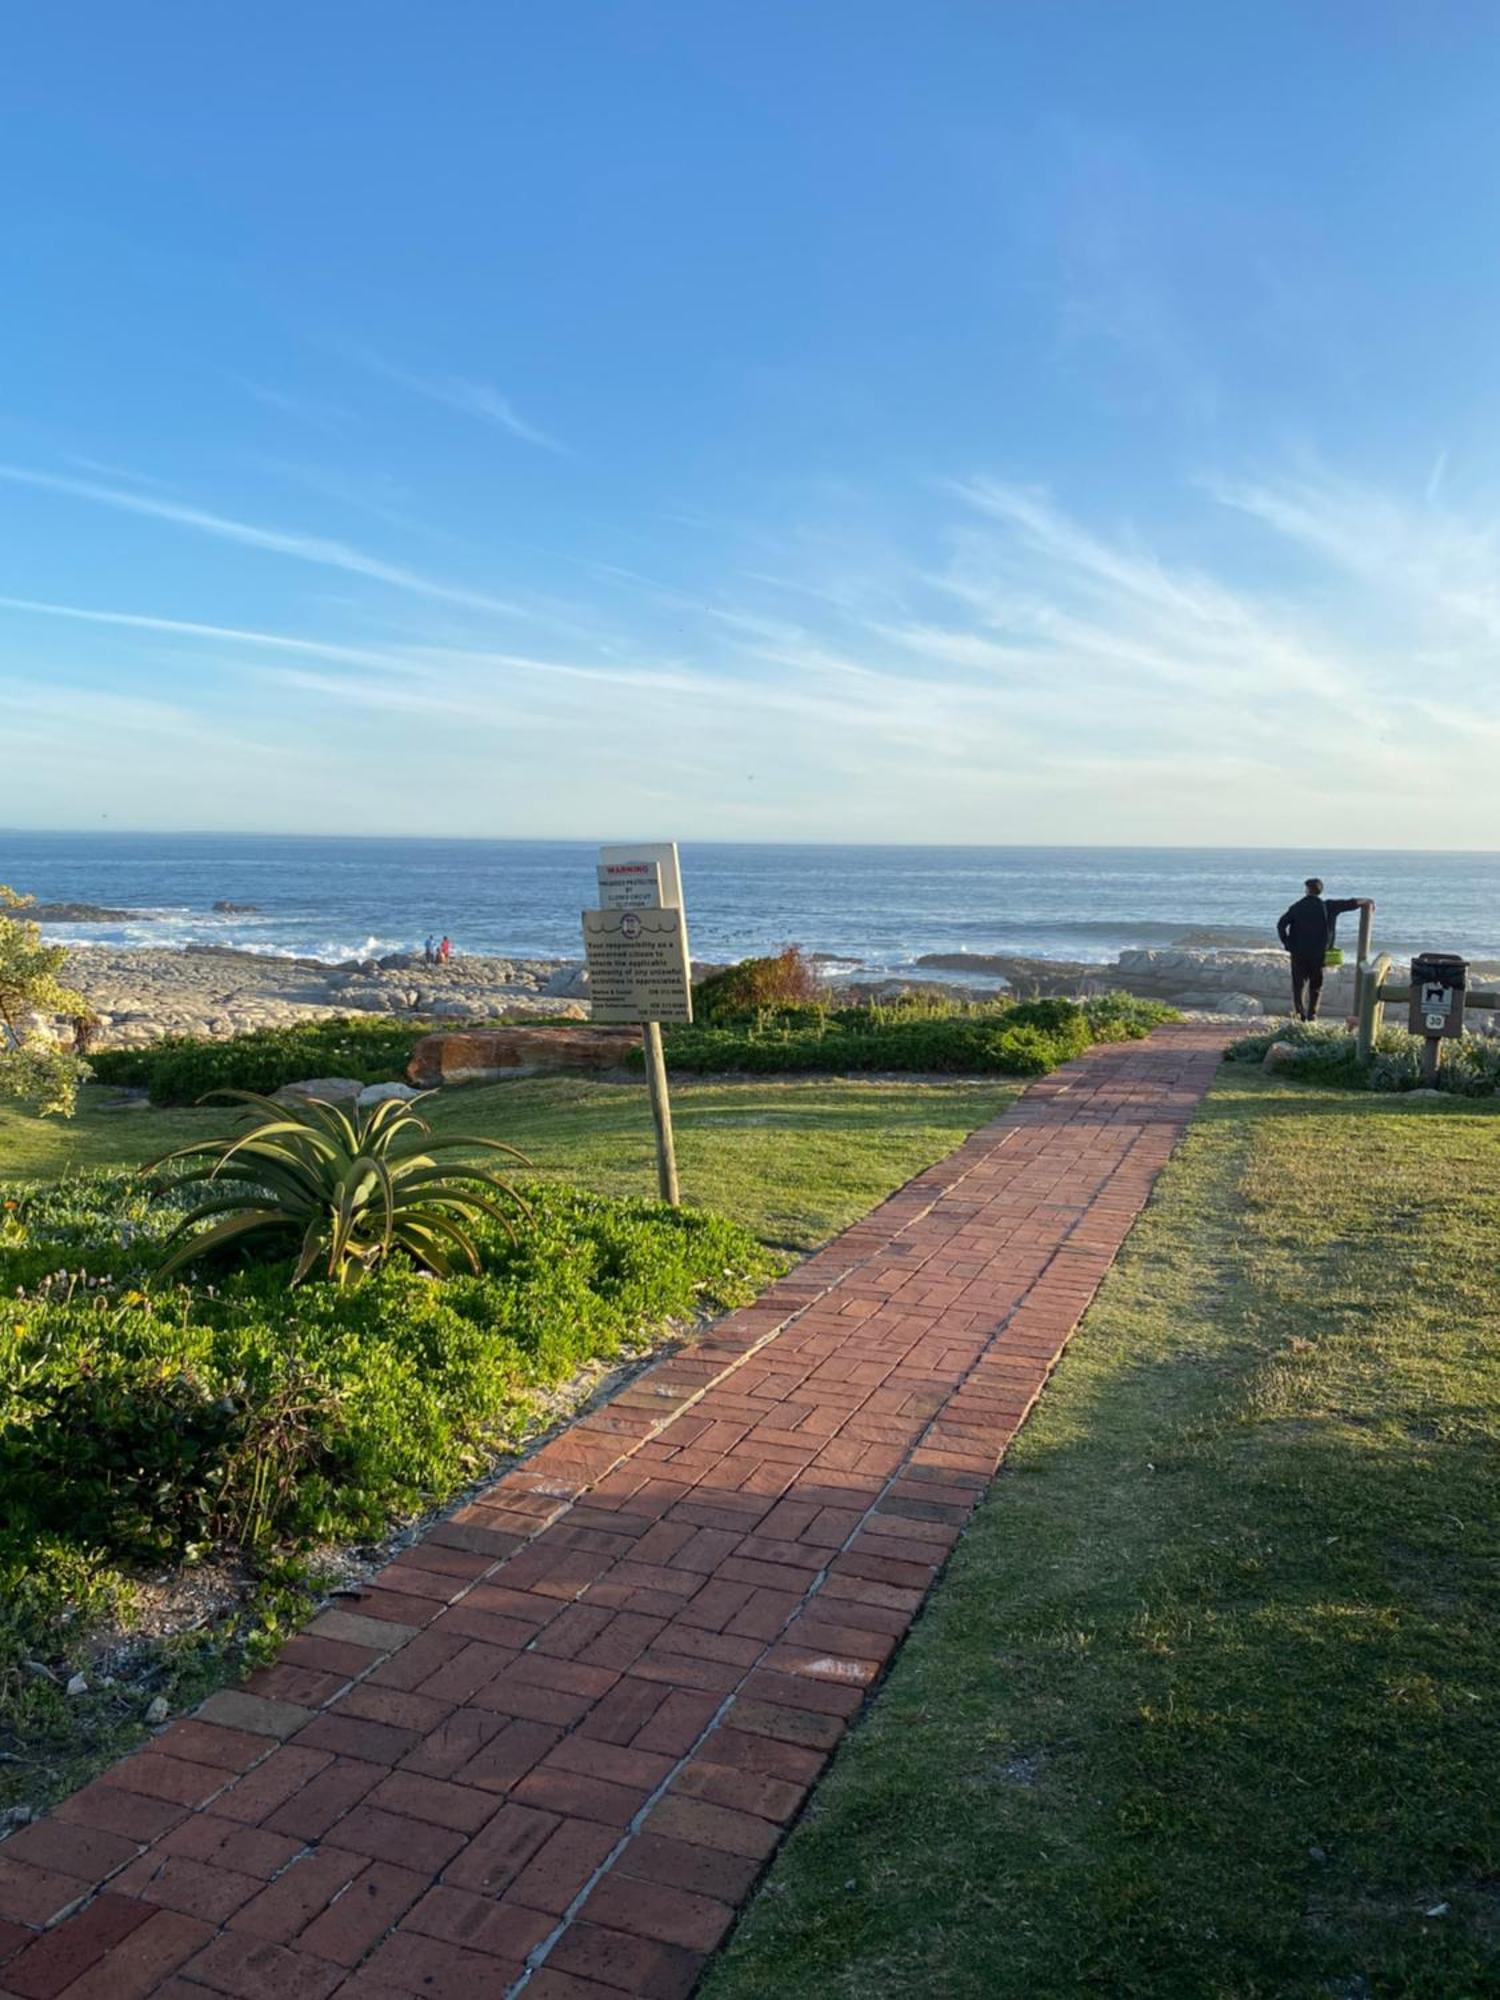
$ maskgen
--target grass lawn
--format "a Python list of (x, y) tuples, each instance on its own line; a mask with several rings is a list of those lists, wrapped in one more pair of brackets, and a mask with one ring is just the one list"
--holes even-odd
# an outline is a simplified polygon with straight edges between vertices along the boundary
[[(830, 1236), (1005, 1108), (1021, 1086), (1001, 1080), (879, 1083), (822, 1079), (673, 1085), (674, 1123), (684, 1200), (722, 1211), (776, 1246), (805, 1251)], [(656, 1196), (654, 1141), (644, 1083), (610, 1084), (570, 1078), (543, 1078), (446, 1092), (429, 1105), (435, 1127), (504, 1139), (528, 1153), (540, 1169), (611, 1196)], [(0, 1183), (54, 1177), (70, 1169), (131, 1164), (232, 1126), (233, 1107), (180, 1110), (121, 1108), (122, 1093), (89, 1085), (75, 1120), (39, 1119), (0, 1105)]]
[(1077, 1994), (1263, 2000), (1500, 1994), (1500, 1110), (1361, 1098), (1225, 1071), (864, 1724), (852, 1735), (703, 1994), (705, 2000), (1024, 2000)]

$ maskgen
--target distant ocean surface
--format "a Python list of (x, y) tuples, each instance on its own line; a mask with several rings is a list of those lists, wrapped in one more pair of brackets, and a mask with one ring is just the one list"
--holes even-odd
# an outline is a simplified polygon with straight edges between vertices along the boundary
[[(699, 959), (728, 959), (793, 943), (875, 971), (905, 971), (923, 954), (965, 952), (1101, 961), (1133, 946), (1275, 944), (1274, 922), (1314, 867), (1325, 877), (1329, 896), (1368, 894), (1378, 898), (1377, 940), (1396, 954), (1426, 946), (1500, 959), (1500, 854), (1092, 848), (899, 847), (683, 843), (682, 863), (692, 951)], [(579, 911), (595, 902), (596, 847), (590, 843), (0, 832), (0, 880), (50, 902), (85, 902), (152, 913), (140, 923), (55, 925), (56, 940), (146, 949), (206, 943), (334, 961), (419, 949), (427, 932), (448, 933), (458, 953), (508, 957), (580, 957)], [(255, 915), (215, 915), (219, 900), (258, 905)], [(1352, 947), (1355, 922), (1345, 918), (1340, 935)]]

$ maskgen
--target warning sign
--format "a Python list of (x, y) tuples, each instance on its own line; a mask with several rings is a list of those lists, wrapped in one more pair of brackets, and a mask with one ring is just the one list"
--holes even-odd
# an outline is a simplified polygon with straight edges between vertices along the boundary
[(600, 863), (598, 867), (599, 901), (601, 909), (637, 909), (661, 907), (665, 900), (662, 891), (662, 867), (656, 860), (634, 860), (614, 863)]

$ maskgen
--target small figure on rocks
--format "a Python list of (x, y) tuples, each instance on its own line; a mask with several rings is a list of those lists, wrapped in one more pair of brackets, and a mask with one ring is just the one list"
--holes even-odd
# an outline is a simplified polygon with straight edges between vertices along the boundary
[(1293, 903), (1277, 921), (1279, 941), (1290, 956), (1294, 1014), (1299, 1020), (1310, 1021), (1317, 1018), (1324, 976), (1326, 956), (1334, 944), (1337, 917), (1355, 909), (1375, 909), (1373, 898), (1324, 900), (1322, 880), (1316, 877), (1305, 880), (1305, 896)]
[(425, 939), (423, 956), (425, 964), (430, 966), (436, 962), (437, 950), (435, 939), (431, 933)]
[(445, 934), (438, 945), (438, 962), (445, 966), (450, 962), (452, 953), (451, 939)]

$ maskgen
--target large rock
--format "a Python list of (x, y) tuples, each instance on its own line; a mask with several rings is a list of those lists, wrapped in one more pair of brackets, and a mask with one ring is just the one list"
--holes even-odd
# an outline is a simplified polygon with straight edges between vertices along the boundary
[(384, 1101), (395, 1099), (410, 1101), (422, 1095), (422, 1091), (412, 1085), (392, 1081), (368, 1084), (359, 1091), (357, 1102), (360, 1109), (365, 1109)]
[(569, 964), (561, 967), (548, 978), (542, 990), (547, 996), (560, 998), (577, 999), (587, 997), (589, 990), (589, 974), (587, 966)]
[(1188, 992), (1176, 996), (1175, 1004), (1190, 1011), (1201, 1011), (1233, 1016), (1260, 1017), (1264, 1011), (1261, 1000), (1253, 995), (1236, 992)]
[(358, 1079), (326, 1077), (303, 1080), (286, 1084), (272, 1094), (276, 1102), (288, 1105), (301, 1105), (312, 1099), (345, 1107), (356, 1104), (365, 1086)]
[(426, 1036), (416, 1044), (406, 1072), (412, 1083), (425, 1087), (456, 1083), (503, 1080), (544, 1071), (600, 1071), (618, 1068), (639, 1043), (639, 1032), (633, 1028), (512, 1026), (487, 1030)]

